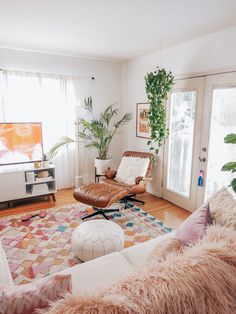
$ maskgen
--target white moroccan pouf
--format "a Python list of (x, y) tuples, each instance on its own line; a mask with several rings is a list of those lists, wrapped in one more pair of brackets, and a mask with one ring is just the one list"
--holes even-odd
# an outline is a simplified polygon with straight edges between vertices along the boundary
[(121, 227), (117, 224), (111, 221), (98, 219), (81, 223), (74, 231), (72, 235), (72, 249), (74, 253), (80, 260), (85, 261), (91, 260), (104, 255), (123, 249), (124, 239), (124, 232)]

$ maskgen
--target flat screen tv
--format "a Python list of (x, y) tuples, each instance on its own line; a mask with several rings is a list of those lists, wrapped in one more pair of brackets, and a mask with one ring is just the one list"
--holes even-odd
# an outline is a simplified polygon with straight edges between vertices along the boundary
[(43, 152), (42, 129), (42, 124), (37, 122), (31, 123), (0, 123), (0, 165), (5, 165), (21, 163), (34, 162), (42, 160)]

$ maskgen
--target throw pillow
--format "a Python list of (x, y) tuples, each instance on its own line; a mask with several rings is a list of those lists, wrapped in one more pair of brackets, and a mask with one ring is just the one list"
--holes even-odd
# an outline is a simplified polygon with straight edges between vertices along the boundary
[(148, 262), (158, 261), (166, 258), (168, 254), (175, 252), (180, 251), (182, 247), (183, 246), (181, 241), (175, 237), (174, 236), (166, 239), (160, 243), (152, 250), (147, 259)]
[(1, 242), (0, 243), (0, 286), (7, 287), (11, 287), (13, 286), (13, 282), (11, 274), (8, 263), (4, 250), (3, 250)]
[(222, 226), (226, 226), (229, 227), (236, 229), (236, 200), (230, 192), (229, 192), (227, 188), (223, 188), (217, 192), (208, 200), (211, 214), (214, 222)]
[(67, 292), (71, 292), (71, 275), (56, 275), (47, 277), (28, 284), (21, 285), (8, 288), (0, 287), (0, 313), (9, 314), (29, 314), (33, 313), (37, 309), (41, 309), (47, 307), (51, 301), (55, 301)]
[(118, 183), (119, 182), (131, 185), (135, 183), (135, 179), (138, 177), (144, 177), (146, 174), (149, 164), (150, 160), (149, 158), (133, 157), (129, 157), (126, 156), (122, 157), (121, 162), (117, 171), (117, 173), (115, 179)]
[(180, 240), (184, 245), (187, 245), (192, 242), (195, 242), (202, 238), (205, 233), (206, 227), (208, 225), (211, 220), (210, 215), (209, 206), (208, 204), (206, 205), (201, 207), (191, 214), (180, 226), (176, 231), (176, 238)]

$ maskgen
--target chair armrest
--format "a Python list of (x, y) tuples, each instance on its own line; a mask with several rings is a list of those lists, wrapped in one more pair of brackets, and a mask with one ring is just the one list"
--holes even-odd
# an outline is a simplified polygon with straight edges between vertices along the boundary
[(113, 170), (106, 170), (105, 173), (105, 175), (107, 179), (111, 179), (115, 178), (115, 177), (117, 173), (117, 171)]
[(153, 179), (149, 177), (144, 177), (140, 176), (135, 179), (135, 182), (137, 185), (141, 182), (139, 181), (150, 181)]

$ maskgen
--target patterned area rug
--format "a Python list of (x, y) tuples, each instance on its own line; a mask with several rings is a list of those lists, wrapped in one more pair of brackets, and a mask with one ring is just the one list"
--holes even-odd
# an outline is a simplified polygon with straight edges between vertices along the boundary
[[(7, 256), (10, 268), (15, 284), (22, 284), (30, 282), (38, 278), (44, 277), (81, 262), (75, 256), (71, 250), (71, 236), (73, 231), (81, 222), (81, 218), (84, 214), (91, 213), (93, 210), (85, 205), (77, 203), (61, 207), (55, 207), (47, 210), (47, 216), (43, 218), (36, 217), (27, 222), (21, 222), (22, 215), (15, 215), (0, 219), (0, 237), (2, 244)], [(129, 204), (129, 208), (122, 209), (120, 204), (113, 204), (113, 208), (121, 208), (119, 212), (114, 213), (110, 215), (111, 219), (122, 227), (125, 233), (125, 247), (129, 247), (138, 243), (146, 241), (172, 231), (172, 229), (164, 225), (163, 223), (136, 206)]]

